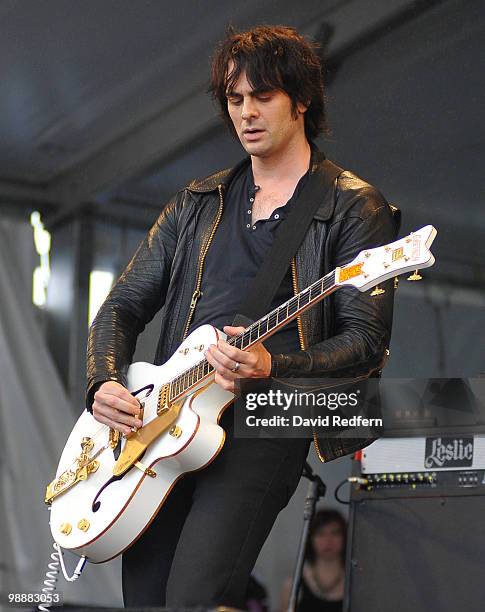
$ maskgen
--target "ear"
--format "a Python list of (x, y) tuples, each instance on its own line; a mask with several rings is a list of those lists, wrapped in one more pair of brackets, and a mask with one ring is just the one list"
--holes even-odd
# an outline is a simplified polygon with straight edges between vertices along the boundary
[(310, 102), (307, 103), (309, 104), (304, 104), (301, 102), (297, 102), (296, 108), (297, 108), (298, 113), (303, 114), (306, 112), (310, 104)]

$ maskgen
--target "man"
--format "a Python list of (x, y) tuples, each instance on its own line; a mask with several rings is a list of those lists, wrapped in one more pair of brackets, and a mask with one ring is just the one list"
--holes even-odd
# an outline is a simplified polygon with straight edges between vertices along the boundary
[[(250, 157), (234, 168), (192, 183), (169, 202), (105, 302), (91, 328), (88, 346), (88, 377), (87, 404), (96, 419), (130, 436), (132, 428), (141, 427), (138, 403), (124, 387), (137, 336), (160, 308), (164, 307), (161, 334), (154, 363), (162, 363), (171, 356), (186, 335), (201, 324), (210, 323), (233, 335), (243, 330), (229, 325), (272, 243), (276, 228), (287, 216), (312, 173), (322, 172), (322, 155), (311, 142), (325, 127), (324, 98), (320, 63), (311, 45), (289, 27), (259, 27), (247, 32), (230, 34), (217, 50), (212, 65), (211, 88), (224, 116)], [(179, 481), (149, 529), (123, 556), (123, 589), (125, 605), (164, 605), (171, 606), (222, 605), (242, 608), (249, 574), (279, 511), (287, 504), (298, 483), (310, 442), (302, 439), (234, 439), (231, 409), (220, 420), (227, 433), (226, 445), (210, 466)], [(206, 356), (215, 369), (215, 383), (233, 391), (235, 379), (245, 377), (372, 374), (378, 371), (390, 342), (393, 291), (389, 286), (385, 294), (376, 298), (342, 288), (332, 300), (313, 309), (262, 344), (243, 352), (222, 340), (207, 349)], [(350, 261), (360, 250), (394, 240), (396, 229), (390, 208), (378, 191), (349, 172), (342, 173), (324, 198), (289, 270), (271, 304), (273, 308), (336, 266)], [(365, 440), (325, 440), (315, 446), (320, 458), (330, 460), (370, 443)]]

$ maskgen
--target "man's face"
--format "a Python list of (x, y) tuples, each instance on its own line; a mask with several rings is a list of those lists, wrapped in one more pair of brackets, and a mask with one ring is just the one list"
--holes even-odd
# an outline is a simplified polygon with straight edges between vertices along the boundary
[[(304, 135), (304, 117), (305, 107), (299, 103), (297, 107), (298, 112), (296, 120), (292, 113), (291, 100), (286, 93), (280, 90), (262, 91), (253, 90), (246, 77), (246, 73), (242, 72), (240, 77), (233, 90), (227, 93), (228, 107), (229, 114), (242, 145), (249, 154), (258, 157), (269, 157), (282, 151)], [(230, 71), (233, 66), (229, 66)]]

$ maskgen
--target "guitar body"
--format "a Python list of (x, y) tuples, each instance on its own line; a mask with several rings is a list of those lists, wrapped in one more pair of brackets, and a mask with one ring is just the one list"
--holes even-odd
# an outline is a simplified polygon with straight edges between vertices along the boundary
[[(128, 441), (121, 436), (116, 450), (109, 446), (109, 428), (95, 420), (91, 413), (84, 411), (78, 420), (67, 441), (56, 474), (56, 478), (69, 471), (82, 451), (81, 442), (85, 437), (91, 439), (95, 444), (89, 453), (98, 462), (98, 466), (70, 488), (52, 500), (50, 522), (53, 537), (60, 546), (79, 555), (85, 555), (90, 562), (99, 563), (112, 559), (132, 544), (151, 522), (164, 502), (175, 483), (185, 473), (200, 469), (209, 464), (221, 450), (225, 439), (225, 432), (218, 424), (220, 417), (235, 396), (214, 383), (212, 378), (205, 380), (182, 400), (177, 418), (145, 448), (137, 463), (118, 476), (113, 475), (117, 458)], [(157, 413), (158, 400), (156, 390), (201, 359), (206, 348), (225, 335), (211, 326), (204, 325), (194, 331), (182, 344), (174, 355), (162, 367), (144, 363), (136, 363), (130, 366), (128, 373), (128, 389), (144, 404), (143, 427), (131, 438), (143, 440), (143, 431), (147, 425), (160, 419)]]

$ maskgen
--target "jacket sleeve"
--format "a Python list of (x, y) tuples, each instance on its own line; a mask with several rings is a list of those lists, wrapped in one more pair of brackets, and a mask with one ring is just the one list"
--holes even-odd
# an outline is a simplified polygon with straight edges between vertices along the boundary
[(137, 250), (100, 309), (89, 331), (87, 350), (87, 371), (86, 408), (91, 412), (94, 393), (102, 382), (112, 380), (127, 385), (126, 375), (134, 353), (138, 336), (164, 303), (170, 276), (170, 271), (176, 247), (176, 228), (177, 208), (182, 192), (179, 192), (165, 207)]
[[(271, 375), (277, 377), (314, 376), (347, 377), (371, 375), (382, 367), (390, 341), (392, 323), (394, 294), (393, 279), (381, 284), (386, 293), (374, 297), (370, 295), (372, 289), (363, 293), (352, 287), (340, 287), (330, 298), (333, 317), (333, 335), (322, 341), (296, 353), (273, 355)], [(359, 208), (358, 214), (352, 213), (332, 225), (328, 231), (337, 232), (336, 245), (332, 267), (344, 265), (353, 260), (362, 250), (382, 245), (394, 240), (398, 230), (389, 206), (381, 196), (376, 199), (368, 195)]]

